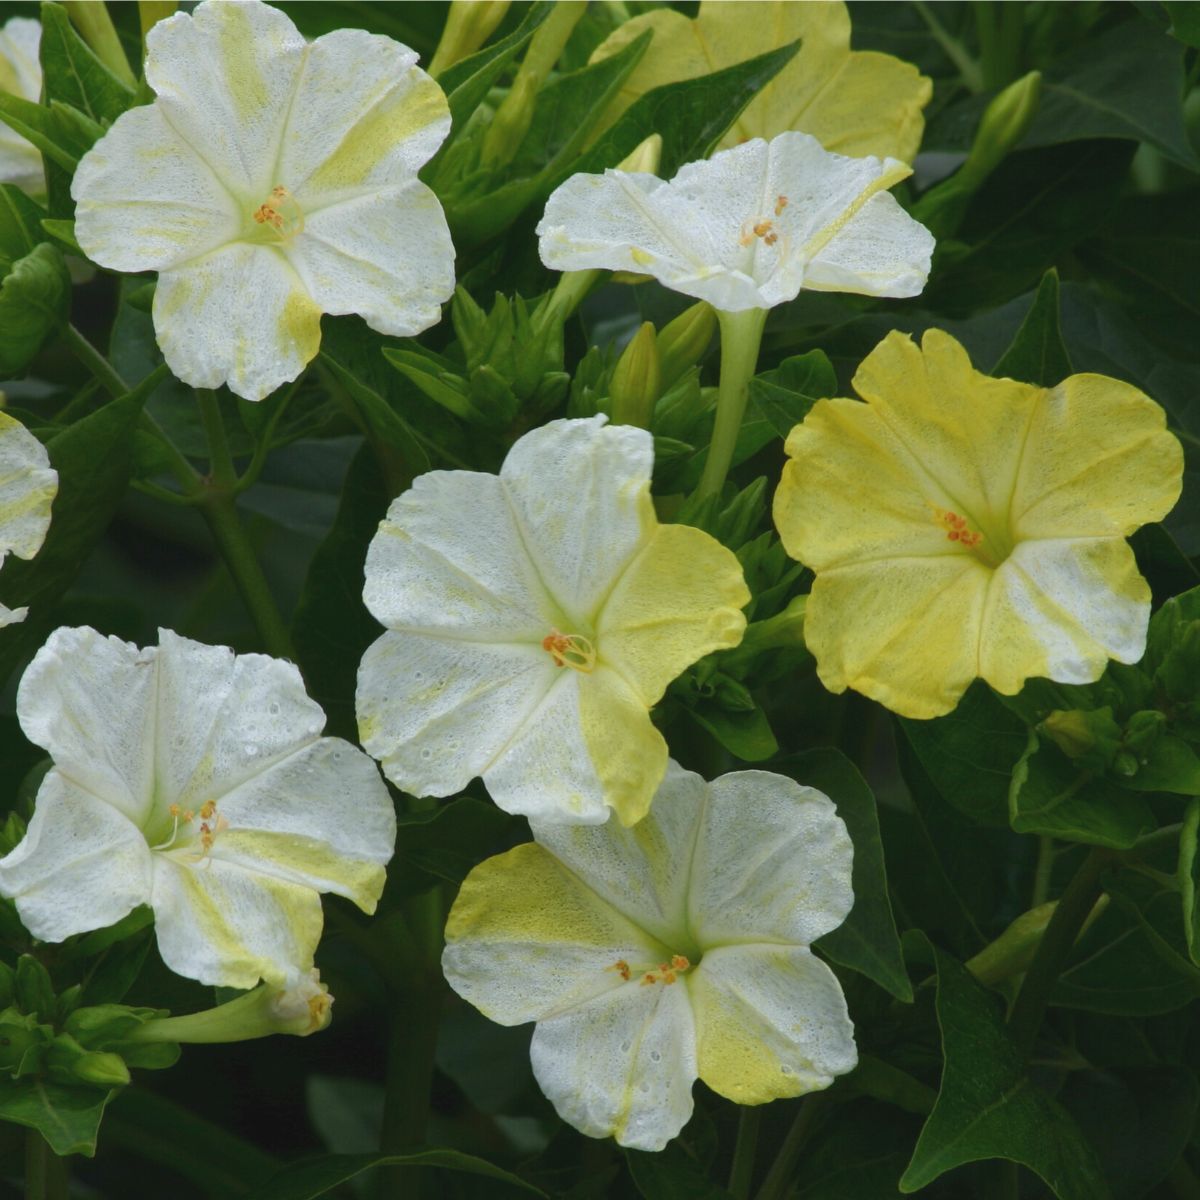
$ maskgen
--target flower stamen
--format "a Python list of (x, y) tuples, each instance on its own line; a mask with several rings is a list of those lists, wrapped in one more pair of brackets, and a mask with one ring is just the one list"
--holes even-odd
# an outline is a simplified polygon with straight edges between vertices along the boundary
[(267, 200), (253, 212), (252, 217), (257, 224), (274, 231), (282, 241), (287, 241), (304, 229), (304, 216), (298, 204), (285, 187), (278, 185), (272, 189)]
[(934, 507), (937, 522), (947, 531), (947, 539), (958, 543), (965, 548), (973, 550), (983, 539), (983, 534), (970, 528), (966, 519), (960, 515), (950, 510), (942, 510)]
[(542, 640), (542, 648), (551, 655), (557, 667), (569, 666), (584, 673), (589, 673), (594, 669), (596, 662), (596, 651), (590, 639), (581, 634), (564, 634), (553, 628), (550, 633)]
[(678, 975), (687, 971), (691, 965), (689, 959), (682, 955), (675, 954), (668, 962), (660, 963), (657, 968), (644, 973), (640, 981), (643, 986), (659, 983), (666, 985), (674, 984), (678, 980)]

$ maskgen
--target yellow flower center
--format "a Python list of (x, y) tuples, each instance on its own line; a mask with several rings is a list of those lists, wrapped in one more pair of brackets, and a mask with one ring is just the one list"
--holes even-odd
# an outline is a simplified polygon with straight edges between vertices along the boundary
[(639, 983), (644, 986), (659, 984), (668, 985), (676, 983), (679, 976), (688, 970), (692, 964), (686, 956), (674, 954), (669, 961), (660, 963), (655, 967), (643, 972), (636, 972), (624, 958), (619, 960), (607, 969), (616, 973), (626, 982), (631, 981), (635, 973), (640, 973)]
[[(779, 234), (771, 217), (758, 216), (747, 219), (742, 225), (738, 243), (744, 247), (751, 245), (756, 239), (760, 239), (768, 246), (773, 246), (779, 241)], [(787, 196), (779, 195), (774, 204), (774, 216), (779, 217), (789, 202)]]
[(980, 522), (975, 522), (969, 517), (951, 509), (945, 509), (930, 503), (936, 523), (945, 530), (947, 540), (955, 543), (971, 553), (988, 567), (995, 568), (1007, 558), (1012, 549), (1011, 541), (992, 528), (985, 530)]
[(553, 628), (550, 633), (542, 640), (542, 648), (551, 655), (557, 667), (567, 666), (584, 673), (590, 673), (596, 665), (596, 650), (590, 639), (580, 634), (564, 634)]
[[(228, 819), (218, 813), (216, 801), (209, 799), (203, 804), (198, 813), (190, 809), (184, 809), (178, 804), (171, 804), (167, 811), (172, 821), (171, 833), (163, 841), (151, 846), (152, 850), (171, 850), (179, 842), (179, 848), (199, 842), (199, 853), (193, 856), (198, 862), (208, 855), (218, 834), (229, 827)], [(193, 825), (198, 815), (200, 819), (199, 827), (194, 832), (187, 828)], [(181, 836), (187, 840), (181, 842)]]
[(272, 190), (267, 198), (252, 214), (252, 218), (256, 225), (270, 238), (286, 242), (302, 231), (304, 227), (304, 217), (301, 208), (285, 187), (277, 185)]

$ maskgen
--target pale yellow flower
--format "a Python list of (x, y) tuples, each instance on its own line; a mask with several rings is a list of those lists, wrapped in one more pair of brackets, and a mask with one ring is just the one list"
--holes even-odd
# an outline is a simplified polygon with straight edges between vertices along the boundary
[[(12, 17), (0, 29), (0, 90), (24, 100), (39, 102), (42, 83), (42, 74), (39, 56), (41, 22), (25, 17)], [(0, 122), (0, 183), (11, 183), (35, 195), (45, 191), (45, 183), (41, 156), (38, 148)]]
[(800, 50), (742, 112), (720, 143), (723, 148), (757, 137), (768, 139), (791, 129), (814, 135), (827, 149), (849, 156), (889, 156), (911, 163), (919, 147), (924, 127), (922, 110), (932, 96), (932, 83), (913, 66), (885, 53), (850, 50), (851, 23), (846, 4), (822, 0), (704, 0), (694, 20), (670, 9), (659, 9), (624, 22), (593, 54), (593, 61), (613, 55), (649, 29), (654, 37), (604, 118), (607, 126), (639, 97), (654, 88), (722, 70), (800, 39)]
[(1182, 451), (1158, 405), (1131, 385), (1097, 374), (1074, 374), (1051, 389), (986, 376), (973, 369), (963, 348), (945, 332), (929, 330), (919, 349), (906, 334), (892, 333), (862, 362), (853, 384), (862, 399), (821, 399), (787, 440), (788, 462), (775, 501), (775, 519), (787, 551), (817, 573), (806, 612), (806, 638), (825, 686), (836, 693), (852, 687), (908, 717), (927, 718), (947, 713), (977, 676), (1003, 694), (1015, 694), (1030, 676), (1080, 685), (1098, 679), (1110, 658), (1130, 664), (1143, 656), (1151, 595), (1125, 539), (1141, 525), (1164, 518), (1181, 493)]
[[(50, 524), (52, 503), (57, 493), (58, 475), (50, 466), (46, 448), (24, 426), (6, 414), (0, 412), (0, 564), (10, 552), (24, 559), (31, 559), (42, 546)], [(10, 609), (0, 602), (0, 627), (23, 620), (27, 614), (27, 608)], [(0, 591), (4, 585), (0, 576)]]

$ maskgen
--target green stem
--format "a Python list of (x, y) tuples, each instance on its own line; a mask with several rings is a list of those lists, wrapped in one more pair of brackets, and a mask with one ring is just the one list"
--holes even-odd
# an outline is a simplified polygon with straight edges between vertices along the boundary
[(922, 0), (913, 0), (913, 6), (940, 47), (957, 69), (964, 86), (974, 94), (983, 90), (983, 77), (979, 64), (973, 59), (960, 41), (952, 36), (942, 25), (935, 15), (931, 7)]
[(128, 393), (131, 389), (100, 351), (73, 325), (68, 323), (64, 328), (63, 335), (68, 346), (79, 361), (107, 391), (114, 398)]
[(36, 1129), (27, 1129), (26, 1136), (25, 1176), (24, 1200), (67, 1200), (69, 1192), (68, 1172), (66, 1161), (55, 1154), (41, 1134)]
[(792, 1184), (795, 1167), (824, 1105), (824, 1093), (815, 1093), (805, 1099), (792, 1125), (784, 1139), (762, 1187), (757, 1194), (756, 1200), (783, 1200)]
[(1053, 988), (1082, 928), (1101, 893), (1101, 879), (1112, 853), (1104, 848), (1092, 847), (1058, 903), (1042, 937), (1009, 1016), (1009, 1026), (1014, 1040), (1023, 1057), (1028, 1058), (1033, 1048)]
[(1036, 908), (1045, 903), (1048, 898), (1055, 855), (1054, 838), (1042, 834), (1038, 842), (1038, 851), (1032, 888), (1030, 908)]
[(702, 499), (719, 494), (731, 465), (747, 401), (749, 382), (753, 379), (768, 309), (750, 309), (739, 312), (718, 312), (721, 335), (721, 360), (716, 415), (711, 443), (696, 497)]
[(237, 477), (216, 393), (209, 389), (196, 389), (196, 395), (210, 455), (210, 477), (213, 483), (223, 489), (231, 489), (237, 484)]
[(743, 1106), (740, 1111), (738, 1130), (729, 1180), (729, 1191), (734, 1200), (748, 1200), (753, 1181), (756, 1152), (761, 1127), (762, 1111), (760, 1106), (751, 1107)]

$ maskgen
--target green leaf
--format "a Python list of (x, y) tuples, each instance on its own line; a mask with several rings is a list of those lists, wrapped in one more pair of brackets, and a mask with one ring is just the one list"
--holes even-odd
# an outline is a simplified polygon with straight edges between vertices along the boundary
[(56, 1155), (81, 1154), (90, 1158), (95, 1153), (97, 1133), (105, 1107), (113, 1093), (84, 1086), (70, 1087), (32, 1077), (15, 1080), (0, 1073), (0, 1121), (10, 1121), (39, 1131)]
[(639, 1193), (646, 1200), (731, 1200), (730, 1193), (711, 1179), (704, 1167), (681, 1146), (678, 1140), (673, 1140), (660, 1152), (649, 1152), (626, 1149), (624, 1153), (627, 1166)]
[(1153, 523), (1138, 529), (1128, 540), (1134, 551), (1140, 573), (1145, 577), (1151, 588), (1155, 605), (1162, 605), (1172, 597), (1196, 587), (1200, 582), (1200, 575), (1171, 535), (1161, 524)]
[(1013, 830), (1117, 849), (1128, 849), (1138, 838), (1157, 827), (1153, 813), (1144, 797), (1123, 789), (1107, 779), (1081, 769), (1050, 742), (1040, 742), (1037, 732), (1029, 731), (1027, 749), (1013, 772), (1010, 800), (1010, 817)]
[(438, 883), (446, 882), (458, 886), (473, 867), (494, 850), (514, 821), (513, 817), (494, 805), (468, 796), (462, 796), (435, 809), (409, 814), (399, 820), (396, 845), (396, 860), (404, 864), (404, 872), (392, 874), (391, 887), (400, 888), (407, 894), (423, 891)]
[(43, 3), (41, 7), (42, 34), (40, 45), (40, 56), (47, 99), (62, 101), (87, 114), (92, 120), (107, 126), (136, 101), (135, 93), (100, 61), (71, 25), (66, 9), (58, 3)]
[(1004, 376), (1038, 386), (1053, 387), (1068, 377), (1073, 370), (1062, 336), (1059, 313), (1059, 284), (1057, 271), (1051, 269), (1043, 276), (1032, 305), (1011, 345), (989, 373), (994, 376)]
[(802, 784), (813, 787), (831, 797), (854, 845), (853, 874), (854, 906), (843, 925), (818, 940), (817, 947), (833, 961), (862, 973), (897, 998), (909, 1004), (913, 997), (889, 898), (887, 875), (874, 794), (854, 764), (836, 749), (820, 748), (786, 758), (775, 766)]
[(805, 354), (785, 358), (778, 367), (755, 376), (749, 384), (750, 399), (779, 436), (787, 438), (795, 426), (803, 421), (817, 400), (836, 396), (838, 392), (836, 375), (827, 355), (822, 350), (812, 350)]
[(41, 223), (42, 227), (49, 236), (55, 240), (65, 249), (83, 258), (87, 257), (79, 245), (75, 237), (73, 220), (44, 218)]
[(669, 179), (686, 163), (706, 158), (754, 96), (789, 63), (799, 49), (799, 42), (795, 42), (712, 74), (659, 87), (640, 97), (571, 168), (572, 172), (598, 173), (619, 163), (651, 134), (658, 133), (664, 140), (658, 175)]
[(1191, 961), (1200, 966), (1200, 897), (1197, 886), (1200, 881), (1200, 858), (1197, 854), (1198, 836), (1200, 832), (1200, 798), (1193, 798), (1186, 809), (1181, 829), (1178, 854), (1177, 877), (1182, 907), (1184, 937)]
[(919, 1123), (892, 1107), (866, 1100), (860, 1100), (849, 1105), (840, 1104), (806, 1147), (797, 1171), (795, 1196), (800, 1200), (880, 1200), (898, 1195), (898, 1182), (909, 1159)]
[(1171, 20), (1170, 34), (1185, 45), (1193, 47), (1200, 47), (1200, 11), (1192, 0), (1163, 0), (1163, 5)]
[(295, 612), (291, 630), (298, 661), (311, 696), (323, 707), (329, 722), (327, 732), (357, 741), (357, 731), (354, 704), (357, 668), (366, 649), (383, 632), (362, 603), (363, 575), (367, 547), (386, 511), (390, 497), (376, 456), (370, 444), (362, 445), (348, 471), (333, 526), (313, 556)]
[(0, 120), (39, 149), (50, 161), (70, 174), (74, 172), (80, 158), (103, 133), (103, 129), (84, 114), (57, 101), (45, 106), (0, 92)]
[(6, 678), (21, 659), (42, 642), (55, 623), (54, 606), (82, 566), (88, 554), (104, 532), (126, 490), (132, 466), (132, 432), (146, 397), (137, 388), (52, 437), (46, 448), (60, 479), (47, 538), (39, 554), (30, 562), (6, 562), (0, 588), (8, 605), (29, 605), (27, 620), (0, 633), (0, 679)]
[(1014, 767), (1026, 749), (1028, 737), (1026, 724), (1008, 710), (981, 681), (971, 685), (952, 714), (931, 720), (899, 719), (899, 725), (935, 787), (946, 801), (977, 822), (997, 827), (1009, 824), (1009, 795)]
[(765, 713), (757, 705), (749, 710), (731, 711), (715, 703), (701, 702), (687, 710), (695, 721), (733, 755), (745, 762), (761, 762), (773, 756), (778, 751), (778, 744)]
[(7, 275), (16, 261), (24, 257), (45, 239), (41, 232), (41, 222), (45, 214), (39, 205), (13, 184), (0, 184), (0, 279)]
[(16, 376), (23, 371), (47, 339), (65, 323), (70, 303), (70, 279), (60, 250), (43, 242), (11, 265), (11, 269), (0, 284), (0, 378)]
[(438, 1168), (483, 1176), (523, 1192), (541, 1196), (546, 1194), (528, 1182), (481, 1159), (455, 1150), (432, 1148), (404, 1153), (390, 1154), (328, 1155), (291, 1164), (270, 1178), (256, 1185), (251, 1191), (256, 1200), (314, 1200), (366, 1171), (379, 1167)]
[(1110, 1195), (1093, 1151), (1063, 1107), (1029, 1080), (1020, 1054), (1004, 1027), (999, 998), (983, 989), (960, 963), (918, 934), (909, 936), (931, 949), (937, 973), (936, 1013), (941, 1033), (944, 1066), (938, 1097), (899, 1185), (903, 1193), (917, 1192), (954, 1167), (981, 1160), (1006, 1159), (1021, 1163), (1038, 1175), (1060, 1200), (1103, 1200)]

